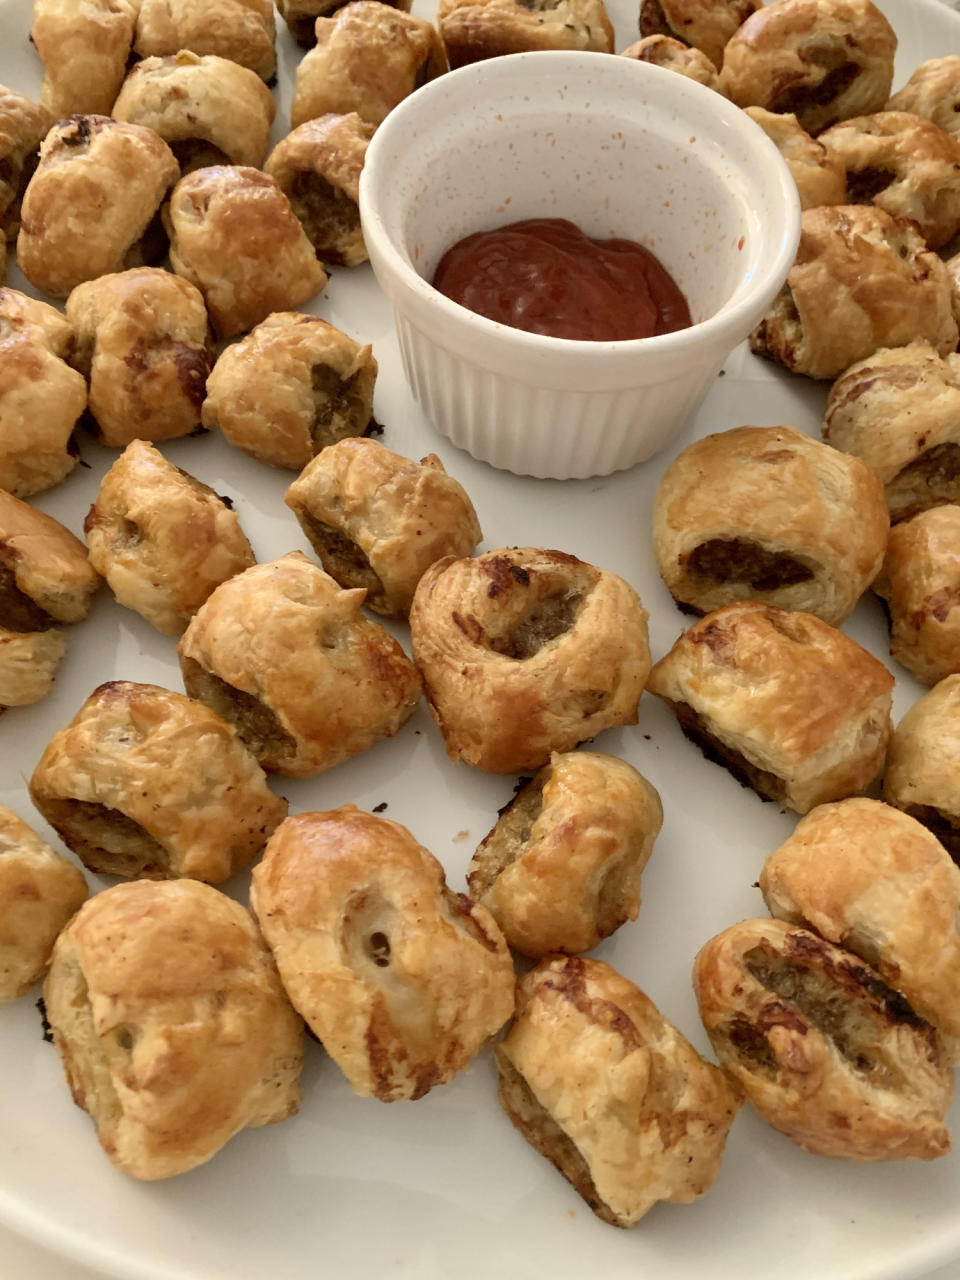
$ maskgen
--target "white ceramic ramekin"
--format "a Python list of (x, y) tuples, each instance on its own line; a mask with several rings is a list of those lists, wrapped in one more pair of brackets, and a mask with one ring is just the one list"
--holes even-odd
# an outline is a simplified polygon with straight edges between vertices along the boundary
[[(464, 67), (427, 84), (390, 112), (370, 143), (360, 184), (360, 207), (365, 240), (377, 279), (393, 305), (404, 369), (414, 395), (438, 430), (473, 456), (519, 474), (558, 478), (607, 474), (643, 461), (669, 442), (697, 409), (727, 355), (759, 321), (793, 264), (801, 215), (794, 181), (775, 147), (745, 113), (718, 94), (670, 70), (604, 53), (540, 52), (500, 57)], [(526, 333), (474, 314), (437, 292), (429, 282), (443, 251), (468, 234), (530, 217), (567, 217), (590, 235), (637, 240), (657, 254), (687, 296), (695, 324), (686, 330), (651, 338), (603, 343), (559, 339)]]

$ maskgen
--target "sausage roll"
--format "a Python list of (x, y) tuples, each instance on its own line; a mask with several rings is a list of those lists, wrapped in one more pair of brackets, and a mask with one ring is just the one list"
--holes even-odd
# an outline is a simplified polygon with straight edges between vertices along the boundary
[(492, 551), (472, 559), (445, 558), (434, 563), (419, 580), (410, 615), (413, 655), (422, 675), (431, 712), (444, 738), (448, 756), (489, 772), (504, 774), (535, 770), (547, 763), (553, 751), (567, 751), (609, 727), (636, 723), (638, 703), (650, 669), (646, 611), (634, 590), (621, 578), (560, 551), (516, 548)]
[(320, 318), (295, 312), (273, 313), (242, 339), (222, 351), (209, 378), (202, 413), (203, 426), (220, 430), (229, 442), (265, 464), (299, 470), (327, 446), (346, 437), (362, 435), (371, 425), (377, 366), (370, 344), (360, 344)]
[(165, 57), (151, 57), (133, 66), (112, 109), (113, 118), (151, 128), (170, 145), (183, 173), (211, 165), (230, 164), (259, 167), (266, 157), (275, 108), (273, 96), (256, 72), (215, 54), (200, 55), (185, 49)]
[(887, 110), (912, 113), (930, 120), (948, 133), (960, 136), (960, 55), (955, 54), (925, 61), (916, 68), (905, 85), (887, 103)]
[(24, 194), (17, 246), (18, 265), (29, 281), (43, 291), (63, 299), (82, 281), (154, 260), (165, 253), (165, 241), (158, 217), (159, 206), (179, 174), (178, 164), (166, 143), (151, 129), (95, 115), (76, 115), (55, 124), (42, 142), (39, 165)]
[(514, 972), (507, 945), (487, 910), (447, 887), (442, 866), (402, 825), (361, 811), (351, 804), (330, 812), (303, 813), (284, 822), (271, 839), (253, 877), (250, 902), (292, 1002), (342, 1071), (355, 1093), (385, 1101), (416, 1100), (463, 1069), (514, 1011)]
[(745, 112), (777, 146), (795, 181), (803, 210), (829, 205), (847, 204), (846, 189), (846, 169), (840, 159), (829, 152), (825, 146), (805, 131), (793, 114), (779, 114), (760, 107), (748, 107)]
[(380, 626), (359, 613), (366, 592), (344, 589), (298, 551), (270, 563), (257, 565), (221, 585), (195, 615), (179, 643), (180, 662), (187, 691), (227, 717), (265, 769), (293, 776), (312, 776), (346, 760), (396, 732), (411, 714), (422, 691), (418, 674), (398, 643)]
[(960, 355), (952, 353), (942, 357), (929, 343), (921, 342), (898, 348), (881, 350), (851, 366), (833, 385), (828, 398), (822, 430), (824, 438), (835, 447), (863, 459), (879, 476), (893, 523), (909, 518), (935, 505), (960, 502)]
[(658, 1202), (689, 1203), (710, 1190), (718, 1174), (728, 1133), (741, 1103), (740, 1095), (718, 1068), (705, 1061), (641, 990), (599, 959), (556, 956), (545, 959), (518, 982), (516, 1019), (495, 1052), (500, 1073), (499, 1099), (512, 1123), (537, 1151), (552, 1162), (601, 1220), (624, 1228), (632, 1226)]
[(948, 674), (960, 672), (960, 561), (957, 551), (960, 534), (960, 506), (940, 504), (892, 527), (883, 568), (873, 587), (886, 603), (890, 621), (890, 653), (920, 681), (931, 686)]
[(895, 728), (889, 745), (883, 783), (883, 799), (920, 822), (935, 835), (956, 863), (960, 866), (960, 674), (945, 677), (911, 706)]
[(708, 759), (725, 766), (743, 786), (802, 814), (819, 804), (863, 792), (880, 772), (891, 729), (890, 711), (894, 680), (887, 668), (849, 637), (813, 616), (750, 600), (724, 607), (697, 622), (652, 669), (647, 688), (669, 705), (686, 736), (698, 745)]
[(146, 441), (133, 441), (107, 472), (84, 524), (92, 564), (106, 580), (119, 603), (136, 611), (165, 635), (180, 635), (196, 611), (222, 582), (255, 564), (255, 557), (234, 510), (214, 490), (174, 465)]
[(341, 8), (331, 17), (318, 18), (315, 25), (316, 45), (302, 59), (298, 67), (291, 111), (292, 128), (323, 115), (355, 113), (376, 127), (400, 101), (422, 85), (447, 70), (447, 60), (438, 34), (432, 23), (374, 0), (355, 0)]
[(821, 133), (818, 140), (846, 171), (847, 197), (849, 204), (871, 203), (896, 217), (913, 219), (930, 249), (938, 249), (952, 239), (960, 228), (960, 139), (954, 138), (926, 119), (906, 112), (887, 111), (847, 120)]
[(229, 724), (201, 703), (154, 685), (114, 680), (95, 689), (68, 726), (58, 732), (46, 748), (30, 779), (30, 794), (38, 809), (91, 871), (131, 878), (168, 879), (187, 877), (217, 884), (249, 865), (286, 812), (286, 801), (272, 793), (257, 763)]
[[(346, 0), (278, 0), (277, 7), (295, 40), (304, 48), (312, 48), (316, 41), (316, 19), (329, 17), (342, 7)], [(386, 0), (396, 9), (409, 12), (412, 6), (412, 0)]]
[(641, 900), (641, 877), (664, 820), (658, 791), (627, 762), (595, 752), (553, 753), (550, 762), (519, 790), (473, 855), (467, 877), (470, 894), (491, 911), (511, 947), (535, 959), (553, 952), (578, 953), (592, 949), (628, 920), (636, 920)]
[(138, 1179), (157, 1180), (188, 1171), (207, 1161), (239, 1130), (281, 1121), (298, 1111), (303, 1050), (303, 1023), (288, 1004), (270, 956), (247, 910), (217, 890), (193, 881), (158, 884), (143, 880), (106, 889), (89, 900), (58, 939), (44, 992), (47, 1014), (74, 1101), (92, 1116), (102, 1148), (115, 1166)]
[(942, 355), (956, 348), (958, 332), (949, 273), (941, 258), (929, 251), (914, 224), (873, 206), (843, 206), (809, 209), (802, 216), (802, 230), (797, 256), (784, 284), (764, 318), (750, 336), (750, 348), (795, 372), (819, 379), (835, 378), (857, 360), (865, 359), (880, 348), (903, 346), (915, 341), (929, 341)]
[(87, 405), (86, 380), (66, 363), (74, 342), (73, 328), (55, 308), (8, 288), (0, 288), (0, 489), (23, 499), (60, 483), (75, 468), (78, 458), (73, 446), (73, 432)]
[(760, 7), (762, 0), (640, 0), (639, 19), (640, 32), (643, 37), (661, 35), (673, 38), (704, 53), (716, 69), (722, 66), (727, 43), (745, 20)]
[(85, 900), (88, 892), (85, 878), (76, 866), (52, 848), (12, 811), (0, 804), (0, 1003), (12, 1001), (23, 995), (43, 977), (57, 936)]
[(360, 174), (375, 126), (365, 121), (354, 111), (344, 115), (328, 114), (300, 125), (273, 149), (264, 167), (287, 196), (321, 261), (353, 267), (367, 260), (358, 207)]
[(819, 806), (801, 820), (791, 837), (766, 860), (759, 881), (768, 910), (777, 918), (811, 930), (860, 957), (892, 987), (903, 994), (916, 1012), (938, 1029), (951, 1061), (960, 1062), (960, 938), (955, 927), (960, 904), (960, 871), (940, 842), (920, 823), (898, 809), (874, 799), (856, 798)]
[(69, 362), (89, 379), (88, 408), (103, 444), (120, 448), (135, 440), (161, 441), (189, 434), (198, 427), (211, 360), (207, 314), (202, 295), (191, 282), (159, 268), (139, 267), (80, 284), (70, 293), (66, 307), (67, 318), (74, 328), (75, 339)]
[(473, 506), (462, 486), (446, 472), (436, 455), (427, 455), (419, 464), (393, 452), (371, 439), (348, 438), (321, 450), (287, 491), (285, 501), (294, 512), (326, 571), (343, 587), (363, 587), (367, 590), (366, 604), (377, 612), (394, 617), (407, 617), (418, 581), (431, 564), (445, 556), (470, 556), (483, 536)]
[(867, 465), (788, 426), (745, 427), (708, 436), (685, 448), (667, 468), (656, 491), (653, 512), (653, 547), (662, 579), (681, 608), (700, 615), (750, 597), (812, 614), (837, 627), (847, 618), (882, 566), (889, 525), (882, 485)]
[(778, 920), (745, 920), (711, 939), (695, 958), (694, 983), (701, 1016), (720, 1063), (739, 1085), (754, 1108), (769, 1123), (810, 1152), (865, 1162), (903, 1158), (934, 1159), (951, 1148), (945, 1118), (954, 1091), (949, 1059), (934, 1028), (916, 1013), (907, 1000), (857, 957), (806, 930)]
[(5, 249), (4, 240), (15, 240), (19, 229), (21, 205), (23, 194), (39, 160), (39, 146), (53, 122), (53, 116), (47, 109), (16, 92), (0, 85), (0, 248)]
[(274, 5), (270, 0), (140, 0), (134, 47), (141, 58), (172, 56), (184, 49), (200, 55), (215, 55), (252, 70), (265, 81), (271, 81), (276, 70)]
[(759, 106), (778, 113), (794, 113), (804, 129), (814, 135), (842, 120), (882, 110), (890, 93), (898, 37), (883, 13), (869, 0), (778, 0), (760, 7), (734, 32), (724, 50), (720, 89), (740, 107)]
[(254, 168), (242, 166), (213, 166), (188, 173), (175, 187), (167, 210), (170, 232), (170, 258), (172, 269), (198, 287), (205, 299), (213, 323), (221, 337), (229, 337), (250, 329), (275, 311), (299, 307), (322, 290), (328, 279), (288, 200), (272, 177)]
[(521, 0), (438, 0), (437, 23), (451, 68), (506, 54), (540, 50), (570, 50), (614, 53), (614, 31), (602, 0), (545, 0), (531, 5)]
[(624, 49), (621, 56), (658, 65), (688, 77), (714, 90), (718, 90), (718, 75), (716, 67), (704, 53), (697, 49), (685, 45), (681, 41), (665, 35), (650, 35)]
[(75, 114), (96, 114), (108, 117), (124, 77), (130, 56), (139, 4), (137, 0), (34, 0), (31, 39), (45, 67), (40, 100), (54, 121)]

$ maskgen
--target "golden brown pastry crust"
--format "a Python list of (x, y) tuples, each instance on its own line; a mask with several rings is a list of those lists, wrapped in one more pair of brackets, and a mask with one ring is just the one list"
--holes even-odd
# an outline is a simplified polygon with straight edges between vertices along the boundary
[(955, 862), (960, 863), (960, 675), (948, 675), (911, 706), (895, 728), (888, 750), (883, 783), (883, 799), (920, 822), (936, 836)]
[(34, 0), (31, 38), (43, 62), (45, 75), (41, 91), (41, 102), (51, 115), (51, 121), (79, 113), (108, 116), (123, 80), (130, 55), (138, 9), (137, 0)]
[(207, 314), (202, 295), (189, 281), (159, 268), (139, 267), (80, 284), (70, 292), (65, 311), (76, 335), (69, 362), (89, 379), (88, 407), (104, 444), (120, 448), (137, 439), (159, 441), (187, 435), (199, 426), (206, 379), (211, 367)]
[[(10, 584), (25, 600), (18, 604), (8, 597), (4, 606), (4, 622), (9, 626), (19, 609), (31, 604), (48, 615), (48, 622), (70, 623), (79, 621), (87, 615), (100, 578), (92, 566), (83, 543), (59, 521), (0, 489), (0, 566), (12, 579)], [(22, 629), (27, 631), (36, 629), (28, 625)]]
[(420, 579), (409, 616), (414, 659), (421, 672), (431, 712), (444, 738), (449, 757), (496, 774), (538, 770), (554, 751), (566, 751), (608, 727), (636, 723), (638, 703), (650, 668), (646, 609), (626, 581), (564, 552), (531, 548), (493, 550), (473, 559), (445, 558), (434, 563)]
[(0, 714), (8, 707), (30, 705), (41, 700), (51, 692), (57, 670), (66, 652), (67, 642), (63, 632), (53, 629), (24, 633), (14, 631), (0, 624)]
[[(40, 144), (53, 122), (53, 117), (47, 109), (13, 90), (0, 85), (0, 229), (7, 240), (15, 240), (19, 228), (20, 208), (23, 192), (37, 164)], [(5, 253), (5, 245), (0, 245), (0, 249)]]
[(276, 72), (275, 35), (275, 18), (272, 0), (189, 0), (140, 0), (134, 47), (142, 58), (174, 55), (184, 49), (200, 55), (216, 55), (250, 69), (267, 82)]
[(549, 764), (519, 791), (474, 854), (467, 877), (470, 894), (491, 912), (512, 948), (538, 959), (552, 952), (577, 953), (589, 950), (628, 920), (636, 920), (641, 900), (641, 877), (663, 823), (662, 804), (657, 790), (629, 763), (597, 752), (553, 753)]
[(488, 911), (447, 888), (442, 866), (404, 827), (347, 805), (328, 813), (303, 813), (284, 822), (269, 843), (251, 885), (251, 904), (291, 1000), (347, 1078), (355, 1093), (388, 1102), (423, 1097), (433, 1086), (448, 1082), (502, 1026), (514, 1009), (514, 973), (507, 945)]
[(932, 506), (960, 502), (960, 355), (952, 353), (942, 357), (929, 343), (921, 342), (898, 348), (881, 350), (849, 367), (832, 386), (827, 402), (822, 431), (827, 442), (864, 460), (875, 471), (884, 486), (886, 500), (893, 523), (907, 519)]
[(370, 426), (377, 366), (370, 344), (362, 345), (320, 318), (295, 312), (278, 312), (270, 316), (243, 338), (223, 350), (208, 380), (201, 422), (209, 429), (220, 429), (227, 440), (260, 461), (273, 466), (302, 470), (322, 448), (347, 436), (361, 435)]
[(902, 1158), (933, 1159), (948, 1152), (951, 1138), (944, 1122), (954, 1089), (948, 1057), (934, 1029), (859, 959), (811, 933), (778, 920), (746, 920), (713, 937), (701, 950), (694, 965), (694, 984), (702, 1018), (718, 1058), (765, 1120), (810, 1152), (848, 1159), (872, 1161)]
[(10, 809), (0, 805), (0, 1003), (14, 1000), (25, 994), (45, 974), (56, 937), (87, 897), (87, 883), (77, 867), (53, 849)]
[(810, 930), (855, 954), (876, 970), (887, 984), (904, 995), (918, 1014), (936, 1027), (954, 1064), (960, 1059), (960, 939), (955, 926), (960, 905), (960, 871), (939, 841), (920, 823), (899, 810), (874, 799), (856, 798), (817, 807), (799, 823), (792, 836), (765, 861), (759, 883), (768, 909), (777, 918)]
[(779, 294), (750, 339), (751, 348), (796, 372), (820, 379), (833, 378), (882, 347), (903, 346), (915, 341), (928, 341), (943, 355), (957, 347), (957, 322), (953, 314), (951, 279), (942, 260), (928, 249), (912, 222), (894, 218), (876, 207), (845, 205), (807, 210), (802, 216), (802, 231), (797, 257)]
[(411, 714), (420, 696), (420, 678), (398, 643), (383, 628), (360, 615), (364, 590), (342, 591), (328, 575), (297, 551), (270, 563), (255, 566), (220, 586), (195, 615), (180, 642), (179, 652), (186, 690), (229, 717), (265, 769), (295, 776), (311, 776), (334, 766), (396, 732)]
[[(345, 0), (278, 0), (277, 7), (293, 36), (301, 46), (308, 49), (313, 47), (316, 41), (315, 23), (318, 18), (331, 16), (344, 5)], [(390, 6), (408, 13), (412, 6), (412, 0), (397, 0)]]
[(326, 571), (344, 587), (365, 587), (367, 607), (388, 616), (407, 617), (417, 584), (429, 565), (445, 556), (471, 556), (482, 536), (475, 510), (461, 484), (446, 473), (438, 457), (432, 454), (415, 463), (371, 439), (349, 438), (322, 449), (287, 490), (285, 502), (293, 510)]
[(179, 167), (167, 144), (152, 130), (97, 115), (75, 115), (52, 126), (41, 146), (39, 165), (24, 194), (17, 246), (18, 265), (29, 281), (43, 291), (62, 298), (83, 281), (140, 264), (153, 246), (140, 244), (168, 189), (179, 176)]
[(881, 110), (889, 97), (897, 39), (890, 22), (870, 0), (778, 0), (760, 7), (738, 28), (725, 47), (720, 89), (739, 106), (761, 106), (775, 112), (794, 113), (805, 130), (814, 135), (841, 120)]
[(188, 1171), (210, 1159), (239, 1129), (278, 1122), (298, 1111), (303, 1050), (302, 1023), (285, 998), (274, 964), (248, 913), (238, 903), (206, 885), (186, 880), (173, 883), (134, 882), (107, 889), (89, 900), (58, 939), (44, 991), (47, 1014), (75, 1103), (90, 1113), (106, 1154), (118, 1168), (138, 1179), (153, 1180)]
[(500, 1074), (500, 1100), (511, 1120), (527, 1140), (559, 1169), (598, 1216), (616, 1226), (631, 1227), (657, 1202), (689, 1203), (709, 1190), (718, 1175), (727, 1136), (742, 1099), (717, 1067), (705, 1061), (641, 990), (603, 962), (587, 958), (555, 957), (546, 959), (519, 981), (517, 1017), (496, 1052)]
[(373, 0), (355, 0), (328, 18), (318, 18), (315, 25), (317, 43), (299, 63), (291, 110), (292, 128), (329, 113), (344, 114), (355, 112), (372, 125), (378, 125), (395, 106), (418, 87), (448, 70), (446, 56), (436, 28), (429, 22)]
[(813, 616), (751, 601), (725, 606), (697, 622), (652, 669), (647, 689), (665, 701), (677, 715), (684, 732), (712, 759), (728, 768), (742, 784), (802, 814), (822, 803), (862, 792), (880, 772), (891, 730), (890, 709), (894, 680), (887, 668), (849, 637)]
[(887, 102), (887, 110), (912, 113), (927, 118), (946, 132), (960, 136), (960, 55), (950, 55), (924, 61), (913, 72), (905, 85)]
[(761, 4), (763, 0), (640, 0), (639, 21), (641, 35), (645, 37), (660, 35), (671, 37), (704, 53), (716, 68), (722, 67), (725, 47), (736, 31)]
[(227, 163), (257, 167), (261, 166), (267, 154), (270, 130), (276, 111), (273, 95), (255, 72), (226, 58), (210, 54), (202, 55), (183, 49), (169, 56), (147, 58), (135, 65), (124, 82), (111, 113), (114, 118), (154, 129), (169, 145), (184, 172), (207, 165)]
[(66, 728), (59, 731), (47, 746), (30, 779), (30, 793), (35, 805), (89, 869), (107, 874), (150, 879), (192, 878), (217, 884), (249, 865), (286, 812), (286, 801), (269, 790), (264, 774), (230, 725), (203, 704), (154, 685), (114, 680), (95, 689)]
[(922, 682), (931, 685), (960, 668), (960, 506), (940, 504), (892, 527), (882, 570), (873, 588), (885, 600), (890, 618), (890, 655)]
[(0, 489), (23, 499), (58, 484), (77, 464), (77, 456), (70, 451), (71, 436), (88, 400), (85, 379), (65, 362), (73, 343), (73, 327), (52, 307), (9, 288), (0, 288)]
[(295, 129), (273, 149), (264, 167), (285, 193), (321, 261), (350, 266), (365, 262), (368, 256), (362, 233), (358, 207), (360, 174), (375, 126), (365, 121), (355, 112), (344, 114), (328, 114), (306, 122)]
[(809, 612), (836, 627), (846, 619), (881, 568), (890, 524), (882, 487), (873, 471), (865, 464), (786, 425), (767, 427), (741, 427), (704, 437), (682, 451), (667, 468), (656, 491), (653, 510), (653, 548), (664, 583), (682, 608), (700, 615), (747, 598)]
[(173, 270), (196, 285), (204, 296), (213, 324), (223, 338), (251, 329), (272, 312), (301, 306), (323, 288), (328, 279), (287, 199), (272, 177), (247, 166), (213, 166), (187, 174), (175, 187), (166, 213), (171, 236), (170, 259)]
[(717, 69), (708, 56), (698, 49), (693, 48), (670, 36), (660, 34), (647, 36), (624, 49), (621, 56), (640, 61), (647, 62), (672, 70), (714, 90), (718, 90), (718, 76)]
[(236, 514), (215, 491), (168, 461), (146, 441), (133, 441), (105, 475), (84, 526), (93, 566), (104, 576), (119, 603), (137, 611), (162, 633), (179, 636), (194, 614), (219, 584), (255, 563), (254, 555)]
[(615, 36), (603, 0), (546, 0), (542, 3), (526, 4), (521, 0), (438, 0), (436, 20), (451, 68), (506, 54), (540, 50), (571, 50), (613, 53)]
[(846, 171), (848, 203), (872, 203), (894, 216), (913, 220), (930, 249), (942, 248), (960, 229), (960, 142), (923, 117), (900, 111), (885, 111), (849, 119), (821, 133), (818, 140)]
[(747, 115), (759, 125), (779, 150), (795, 181), (803, 210), (830, 205), (846, 204), (846, 170), (839, 158), (831, 154), (821, 142), (805, 131), (793, 113), (779, 114), (760, 107), (745, 107)]

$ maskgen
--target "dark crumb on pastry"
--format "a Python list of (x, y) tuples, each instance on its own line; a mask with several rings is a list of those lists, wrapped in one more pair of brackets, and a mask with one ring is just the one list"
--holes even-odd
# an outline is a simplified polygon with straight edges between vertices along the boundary
[(52, 1028), (47, 1016), (45, 999), (41, 996), (36, 1000), (35, 1005), (40, 1014), (42, 1027), (42, 1038), (44, 1042), (52, 1043), (54, 1039)]
[(44, 814), (66, 843), (90, 869), (101, 873), (132, 878), (167, 878), (169, 858), (164, 848), (138, 823), (119, 810), (93, 802), (62, 798), (47, 800), (44, 805)]
[(0, 620), (7, 630), (20, 634), (35, 633), (49, 630), (57, 625), (56, 620), (19, 589), (16, 583), (15, 573), (3, 560), (5, 548), (0, 543)]
[(955, 863), (960, 864), (960, 819), (933, 806), (917, 804), (912, 804), (905, 807), (905, 812), (923, 825), (939, 840)]
[(233, 725), (248, 748), (266, 770), (277, 768), (278, 763), (296, 752), (296, 742), (283, 729), (278, 718), (271, 708), (253, 695), (239, 689), (203, 668), (194, 659), (184, 659), (184, 683), (189, 696), (199, 699)]
[(369, 603), (375, 606), (385, 604), (385, 596), (382, 582), (371, 566), (368, 558), (360, 546), (338, 529), (317, 518), (308, 510), (304, 510), (302, 516), (309, 540), (317, 554), (325, 571), (343, 587), (367, 589)]
[(468, 887), (475, 898), (481, 898), (490, 888), (499, 875), (522, 855), (530, 839), (531, 831), (542, 810), (543, 790), (553, 771), (548, 767), (526, 782), (516, 793), (511, 801), (498, 811), (499, 820), (481, 842), (474, 855), (468, 874)]
[(233, 510), (234, 506), (233, 500), (228, 496), (220, 494), (216, 494), (219, 500), (229, 510)]
[(751, 763), (740, 753), (714, 736), (707, 727), (704, 718), (686, 703), (667, 700), (686, 737), (697, 745), (706, 759), (727, 769), (741, 785), (756, 792), (764, 800), (782, 801), (786, 795), (784, 781), (774, 773), (759, 768)]
[(366, 438), (370, 438), (374, 436), (383, 436), (385, 432), (384, 426), (377, 421), (374, 417), (371, 417), (367, 425), (362, 434)]
[(388, 806), (388, 802), (384, 801), (373, 807), (372, 812), (376, 814), (382, 813), (387, 810)]
[(360, 372), (345, 380), (326, 364), (319, 363), (312, 368), (312, 388), (314, 399), (314, 415), (311, 427), (311, 434), (315, 451), (319, 453), (324, 447), (347, 437), (360, 433), (368, 423), (361, 421), (364, 413), (362, 398), (357, 396), (356, 388), (361, 376)]
[(570, 630), (583, 601), (582, 593), (568, 590), (551, 595), (533, 603), (531, 607), (512, 629), (504, 636), (490, 638), (490, 648), (506, 657), (521, 661), (534, 656), (547, 644)]
[(814, 576), (814, 571), (797, 557), (784, 552), (770, 552), (753, 540), (744, 538), (717, 538), (701, 543), (693, 549), (688, 558), (689, 572), (712, 582), (744, 582), (754, 591), (772, 591), (811, 580)]

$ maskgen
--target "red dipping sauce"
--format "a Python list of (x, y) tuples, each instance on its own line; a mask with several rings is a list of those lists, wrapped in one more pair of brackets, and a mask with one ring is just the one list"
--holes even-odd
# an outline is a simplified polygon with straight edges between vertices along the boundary
[(606, 342), (649, 337), (689, 327), (693, 323), (685, 297), (659, 260), (641, 245), (624, 239), (593, 240), (567, 219), (530, 219), (466, 237), (445, 252), (431, 281), (437, 290), (475, 313), (510, 327), (553, 337)]

